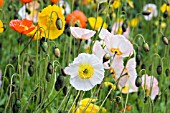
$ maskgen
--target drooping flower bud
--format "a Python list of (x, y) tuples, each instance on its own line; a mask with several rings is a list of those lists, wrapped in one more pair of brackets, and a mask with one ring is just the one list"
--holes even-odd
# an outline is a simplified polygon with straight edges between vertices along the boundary
[(103, 62), (107, 62), (111, 57), (110, 54), (106, 53), (103, 58)]
[(47, 70), (49, 74), (53, 74), (53, 70), (54, 72), (53, 66), (51, 62), (49, 62), (47, 68)]
[(54, 47), (53, 49), (53, 53), (57, 59), (58, 58), (60, 57), (60, 51), (58, 47)]
[(169, 41), (167, 37), (166, 36), (162, 36), (162, 40), (165, 45), (168, 45), (169, 43)]
[(28, 68), (28, 72), (31, 78), (34, 74), (34, 68), (32, 64), (30, 64)]
[(58, 91), (62, 88), (64, 84), (64, 80), (63, 76), (59, 75), (57, 78), (56, 82), (55, 83), (55, 87), (56, 91)]
[(148, 52), (149, 51), (149, 47), (148, 43), (144, 42), (143, 44), (143, 48), (145, 52)]
[(48, 44), (45, 40), (45, 42), (43, 42), (41, 47), (44, 52), (47, 52), (48, 48)]
[(140, 76), (137, 76), (135, 83), (136, 87), (140, 87), (142, 83), (142, 80)]
[(159, 65), (157, 67), (157, 74), (160, 75), (161, 75), (162, 71), (162, 67), (163, 66)]
[(62, 28), (63, 24), (61, 19), (59, 18), (57, 18), (56, 22), (56, 26), (58, 30), (62, 30)]

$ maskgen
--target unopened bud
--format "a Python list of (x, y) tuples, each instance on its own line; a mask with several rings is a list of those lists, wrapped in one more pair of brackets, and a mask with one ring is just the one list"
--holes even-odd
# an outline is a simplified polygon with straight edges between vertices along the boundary
[(51, 62), (49, 62), (47, 68), (49, 74), (52, 74), (53, 72), (53, 66)]
[(46, 52), (48, 49), (48, 43), (46, 41), (42, 43), (42, 47), (41, 45), (43, 51)]
[(140, 87), (142, 83), (142, 80), (140, 76), (137, 76), (135, 83), (136, 87)]
[(125, 32), (128, 26), (127, 21), (125, 20), (122, 25), (122, 31)]
[(106, 53), (103, 58), (103, 62), (107, 62), (111, 57), (110, 54)]
[(58, 58), (60, 57), (60, 51), (58, 47), (54, 47), (53, 49), (53, 53), (57, 59)]
[(34, 74), (34, 68), (32, 64), (30, 64), (28, 68), (28, 72), (31, 78)]
[(169, 69), (168, 69), (167, 70), (166, 68), (165, 73), (168, 78), (170, 71)]
[(62, 20), (59, 18), (57, 18), (56, 22), (56, 26), (58, 30), (61, 30), (63, 25)]
[(163, 66), (159, 65), (157, 67), (157, 74), (160, 75), (161, 75), (162, 71), (162, 67)]
[(143, 48), (145, 52), (148, 52), (149, 50), (149, 46), (145, 41), (143, 44)]
[(162, 40), (165, 45), (168, 45), (169, 43), (168, 38), (164, 36), (163, 35)]

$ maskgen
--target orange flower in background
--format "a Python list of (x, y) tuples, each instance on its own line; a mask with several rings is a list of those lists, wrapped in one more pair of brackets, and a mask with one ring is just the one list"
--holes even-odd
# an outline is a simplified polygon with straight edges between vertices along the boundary
[(66, 22), (72, 26), (75, 26), (77, 24), (79, 27), (84, 28), (86, 27), (87, 18), (84, 13), (78, 10), (76, 10), (70, 14), (68, 14), (66, 18)]
[(32, 22), (32, 21), (25, 19), (21, 20), (11, 20), (9, 24), (12, 29), (22, 34), (26, 34), (34, 30), (35, 28), (35, 27)]
[(0, 7), (2, 7), (4, 0), (0, 0)]
[(28, 3), (34, 1), (32, 0), (19, 0), (23, 3)]
[(49, 0), (53, 3), (58, 3), (60, 1), (58, 0)]

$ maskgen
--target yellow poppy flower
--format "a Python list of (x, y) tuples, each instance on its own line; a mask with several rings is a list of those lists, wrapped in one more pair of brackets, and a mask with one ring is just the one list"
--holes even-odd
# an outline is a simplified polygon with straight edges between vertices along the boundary
[(1, 34), (4, 30), (3, 23), (0, 19), (0, 32)]
[[(62, 12), (63, 9), (55, 5), (52, 6), (50, 5), (48, 6), (41, 11), (38, 16), (39, 23), (38, 21), (39, 26), (44, 28), (46, 31), (46, 37), (44, 33), (45, 32), (42, 32), (42, 36), (43, 36), (50, 39), (55, 39), (59, 37), (63, 32), (65, 27), (65, 18)], [(61, 25), (58, 25), (59, 24)]]
[(130, 23), (131, 27), (135, 28), (135, 26), (136, 28), (139, 22), (139, 19), (137, 18), (133, 18)]
[[(96, 18), (94, 17), (92, 17), (88, 18), (89, 23), (92, 28), (93, 29), (97, 31), (100, 27), (107, 29), (105, 28), (107, 28), (107, 25), (104, 21), (104, 25), (103, 22), (103, 21), (102, 17), (97, 16), (99, 17), (97, 17), (97, 22), (96, 23)], [(102, 27), (102, 23), (103, 25), (103, 27)], [(95, 26), (95, 24), (96, 24), (96, 25)]]
[(163, 4), (160, 8), (160, 9), (163, 14), (166, 10), (168, 13), (169, 16), (170, 14), (170, 6), (166, 5), (168, 4)]
[(121, 5), (121, 4), (120, 0), (114, 0), (113, 4), (111, 6), (115, 9), (119, 8)]
[[(92, 103), (93, 102), (97, 101), (97, 99), (88, 98), (84, 98), (86, 99), (81, 100), (78, 108), (75, 113), (82, 113), (83, 111), (85, 112), (83, 113), (97, 113), (100, 107), (101, 106), (98, 106)], [(101, 112), (99, 113), (106, 113), (106, 110), (103, 106), (100, 110)], [(73, 113), (76, 107), (77, 106), (73, 106), (72, 110), (70, 111)], [(84, 110), (85, 108), (87, 110), (84, 111)]]

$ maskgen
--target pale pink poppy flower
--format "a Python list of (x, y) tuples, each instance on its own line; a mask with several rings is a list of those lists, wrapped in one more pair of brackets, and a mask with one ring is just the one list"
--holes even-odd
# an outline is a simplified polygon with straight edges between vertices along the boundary
[(142, 86), (144, 90), (145, 88), (147, 96), (150, 96), (152, 100), (154, 100), (156, 96), (157, 94), (158, 96), (159, 90), (158, 83), (157, 79), (153, 76), (149, 76), (146, 74), (142, 76)]
[(129, 25), (124, 33), (122, 29), (122, 26), (123, 22), (115, 22), (112, 27), (112, 29), (111, 33), (115, 35), (117, 34), (121, 34), (127, 38), (129, 37), (130, 29)]
[(31, 20), (36, 23), (38, 22), (38, 13), (37, 9), (38, 9), (40, 5), (37, 1), (33, 1), (33, 2), (28, 3), (25, 5), (23, 5), (22, 9), (21, 7), (18, 13), (22, 19), (27, 18), (25, 19)]
[(98, 58), (96, 55), (92, 54), (81, 53), (74, 59), (73, 63), (69, 64), (69, 66), (64, 69), (64, 72), (69, 75), (70, 75), (70, 83), (76, 90), (80, 90), (87, 91), (93, 88), (96, 84), (100, 84), (103, 80), (104, 76), (104, 71), (103, 64)]
[(109, 60), (105, 62), (104, 62), (103, 61), (103, 59), (105, 55), (106, 54), (108, 54), (106, 52), (102, 47), (99, 41), (97, 41), (99, 40), (95, 41), (95, 43), (94, 43), (92, 51), (94, 55), (95, 54), (100, 60), (102, 62), (103, 62), (103, 63), (103, 65), (105, 69), (109, 69), (108, 63), (111, 61)]
[(112, 37), (112, 34), (106, 29), (102, 28), (99, 34), (99, 38), (103, 40), (104, 40), (105, 37)]
[(110, 38), (111, 37), (105, 37), (104, 41), (106, 45), (107, 50), (114, 55), (121, 57), (127, 57), (132, 55), (133, 53), (133, 46), (129, 40), (127, 39), (122, 35), (114, 35)]
[[(123, 70), (122, 76), (119, 81), (118, 83), (120, 88), (122, 92), (122, 93), (126, 93), (137, 92), (138, 90), (138, 89), (135, 84), (136, 78), (137, 78), (136, 67), (136, 63), (135, 58), (131, 58), (130, 61), (129, 59), (125, 67), (124, 68), (124, 72)], [(116, 79), (117, 79), (121, 76), (119, 74)]]
[(97, 32), (95, 31), (83, 28), (77, 27), (70, 27), (71, 33), (76, 39), (81, 40), (79, 39), (84, 40), (88, 40), (89, 39), (93, 36), (95, 36), (93, 35)]

